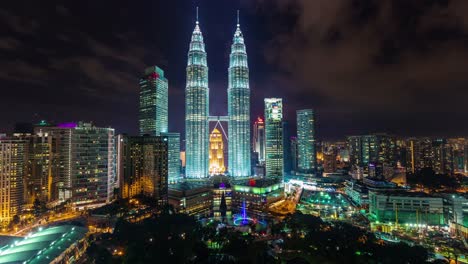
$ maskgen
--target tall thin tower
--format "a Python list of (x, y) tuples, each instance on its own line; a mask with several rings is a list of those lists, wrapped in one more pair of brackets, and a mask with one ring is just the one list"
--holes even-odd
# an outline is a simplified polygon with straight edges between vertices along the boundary
[(234, 35), (231, 49), (229, 69), (228, 106), (228, 115), (229, 119), (228, 130), (229, 145), (228, 150), (228, 169), (231, 176), (238, 177), (251, 176), (251, 171), (250, 126), (250, 102), (249, 73), (246, 49), (242, 32), (241, 31), (239, 21), (239, 10), (237, 16), (237, 28)]
[(207, 56), (203, 39), (202, 33), (199, 26), (198, 17), (198, 6), (197, 8), (197, 16), (195, 28), (192, 35), (188, 55), (188, 60), (186, 72), (187, 74), (187, 79), (185, 94), (185, 104), (186, 112), (185, 116), (186, 136), (186, 178), (201, 178), (208, 177), (209, 153), (209, 127), (208, 123), (209, 107), (208, 69), (207, 64)]
[(297, 110), (297, 132), (298, 154), (298, 166), (301, 172), (314, 172), (316, 168), (316, 153), (315, 142), (314, 111), (311, 109), (306, 109), (302, 110)]

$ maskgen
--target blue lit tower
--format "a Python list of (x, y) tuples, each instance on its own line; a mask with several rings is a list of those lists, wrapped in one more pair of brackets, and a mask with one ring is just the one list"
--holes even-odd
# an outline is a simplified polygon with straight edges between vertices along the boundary
[(283, 127), (282, 123), (283, 117), (283, 104), (281, 98), (264, 98), (265, 106), (265, 130), (266, 152), (265, 158), (266, 172), (266, 177), (283, 181), (284, 163), (283, 140)]
[(228, 154), (228, 170), (231, 176), (238, 177), (251, 176), (250, 141), (250, 102), (249, 73), (246, 49), (243, 36), (240, 27), (238, 13), (237, 28), (234, 35), (231, 49), (229, 69), (228, 106), (228, 115), (229, 119), (228, 128), (228, 137), (229, 141)]
[(207, 56), (203, 39), (202, 33), (199, 26), (198, 17), (198, 7), (197, 10), (197, 16), (195, 28), (192, 35), (188, 53), (187, 74), (187, 80), (185, 94), (185, 105), (186, 111), (185, 115), (186, 137), (186, 178), (203, 178), (208, 176), (209, 156), (209, 127), (208, 123), (209, 107), (208, 69), (207, 64)]

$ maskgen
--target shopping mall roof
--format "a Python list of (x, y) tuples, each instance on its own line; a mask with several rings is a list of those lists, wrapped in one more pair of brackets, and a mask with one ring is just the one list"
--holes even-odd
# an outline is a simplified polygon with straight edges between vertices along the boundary
[(87, 234), (87, 228), (69, 225), (61, 225), (47, 228), (17, 240), (8, 245), (4, 246), (0, 248), (0, 263), (19, 264), (24, 264), (28, 263), (35, 264), (49, 263), (63, 253), (67, 249), (76, 242), (82, 239)]

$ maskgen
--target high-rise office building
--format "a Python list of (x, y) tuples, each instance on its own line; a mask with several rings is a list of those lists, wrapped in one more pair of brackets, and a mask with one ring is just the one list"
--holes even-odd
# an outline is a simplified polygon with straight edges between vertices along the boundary
[(282, 129), (283, 109), (282, 98), (267, 98), (264, 100), (265, 104), (265, 128), (266, 150), (265, 162), (266, 166), (266, 178), (275, 178), (282, 181), (284, 172), (283, 163), (284, 156), (283, 149), (283, 133)]
[(243, 36), (238, 19), (237, 28), (234, 34), (233, 41), (231, 48), (230, 60), (228, 72), (229, 72), (228, 103), (228, 118), (229, 116), (228, 131), (229, 144), (228, 153), (228, 170), (230, 175), (236, 177), (243, 177), (251, 175), (251, 160), (250, 156), (251, 152), (250, 143), (250, 99), (249, 76), (249, 72), (246, 49)]
[(180, 148), (180, 133), (161, 133), (161, 136), (167, 137), (168, 147), (168, 179), (169, 183), (173, 183), (177, 182), (181, 180), (181, 171)]
[(24, 188), (25, 170), (27, 155), (27, 141), (19, 139), (14, 139), (0, 138), (0, 219), (0, 224), (4, 227), (8, 226), (8, 225), (15, 215), (19, 215), (21, 212), (21, 207), (24, 201)]
[(299, 110), (296, 112), (297, 116), (297, 129), (298, 151), (298, 166), (300, 171), (305, 172), (315, 172), (317, 164), (316, 158), (315, 135), (315, 129), (314, 125), (315, 121), (314, 112), (312, 109), (305, 109), (303, 110)]
[(188, 55), (188, 59), (186, 71), (185, 107), (186, 149), (186, 168), (185, 170), (187, 178), (204, 178), (208, 176), (209, 156), (209, 127), (208, 123), (209, 107), (208, 69), (207, 64), (207, 56), (203, 39), (202, 33), (200, 29), (197, 14), (197, 18), (195, 28), (192, 35)]
[(224, 147), (223, 140), (221, 132), (217, 129), (215, 128), (210, 135), (210, 149), (209, 158), (210, 162), (209, 165), (209, 169), (210, 175), (214, 175), (223, 174), (226, 170), (224, 162)]
[(119, 155), (118, 159), (119, 169), (120, 195), (124, 198), (130, 198), (139, 195), (143, 195), (151, 197), (157, 200), (159, 205), (165, 205), (168, 201), (168, 155), (168, 146), (169, 138), (166, 136), (143, 136), (135, 137), (119, 135), (119, 147), (118, 151)]
[(264, 120), (260, 117), (258, 117), (253, 126), (253, 148), (254, 152), (258, 153), (258, 159), (260, 164), (264, 164), (265, 160), (265, 125)]
[(56, 175), (53, 175), (52, 182), (52, 195), (54, 200), (66, 200), (71, 199), (75, 206), (83, 206), (100, 204), (110, 202), (113, 197), (114, 184), (116, 179), (115, 152), (115, 146), (114, 129), (110, 128), (101, 128), (88, 123), (78, 122), (80, 123), (68, 123), (60, 124), (55, 127), (36, 127), (34, 132), (40, 136), (52, 137), (53, 143), (53, 147), (56, 151), (53, 162), (57, 165)]
[(140, 89), (139, 122), (139, 131), (140, 135), (149, 134), (147, 135), (157, 136), (161, 133), (165, 133), (168, 132), (168, 81), (164, 76), (164, 71), (156, 66), (145, 68), (145, 73), (144, 77), (140, 79)]

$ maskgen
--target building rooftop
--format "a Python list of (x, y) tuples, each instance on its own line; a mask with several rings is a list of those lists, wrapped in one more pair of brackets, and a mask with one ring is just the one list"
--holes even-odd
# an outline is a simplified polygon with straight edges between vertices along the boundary
[(182, 182), (181, 182), (169, 185), (169, 189), (171, 190), (180, 191), (185, 191), (202, 188), (206, 188), (211, 187), (211, 184), (206, 182), (207, 181), (184, 181)]
[(411, 197), (430, 198), (439, 198), (423, 192), (414, 192), (401, 190), (397, 190), (395, 191), (377, 191), (376, 193), (380, 195), (396, 196), (405, 197)]
[(276, 179), (272, 179), (264, 178), (258, 179), (260, 178), (249, 178), (251, 179), (234, 181), (233, 182), (232, 184), (236, 186), (242, 186), (255, 187), (259, 188), (272, 186), (281, 183)]
[(59, 256), (73, 244), (83, 238), (87, 232), (87, 228), (69, 225), (63, 225), (61, 226), (56, 226), (41, 230), (26, 237), (17, 240), (0, 248), (0, 263), (21, 264), (44, 264), (49, 263)]

